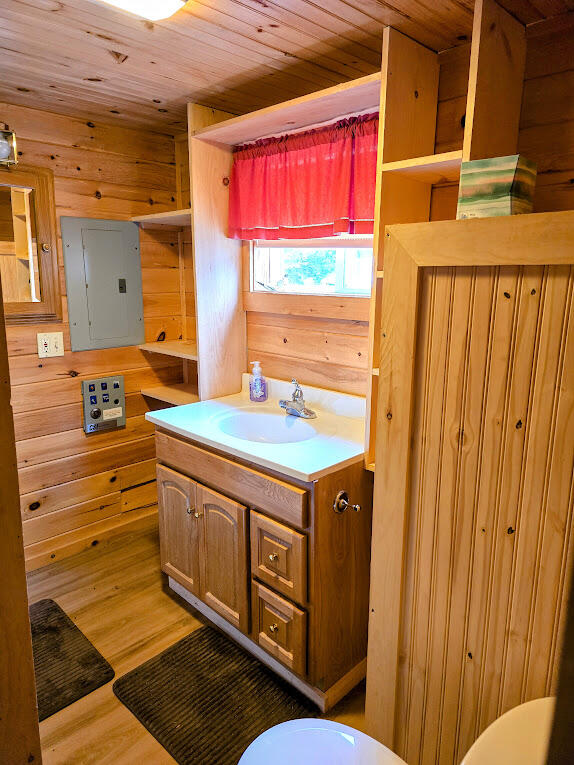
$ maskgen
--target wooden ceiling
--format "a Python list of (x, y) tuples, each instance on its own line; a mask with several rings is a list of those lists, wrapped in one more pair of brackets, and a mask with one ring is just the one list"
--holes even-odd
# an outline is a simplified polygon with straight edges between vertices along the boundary
[[(433, 49), (440, 50), (465, 43), (471, 35), (473, 0), (391, 0), (190, 0), (182, 11), (166, 21), (151, 23), (94, 0), (1, 0), (0, 51), (0, 100), (93, 120), (144, 127), (173, 134), (186, 129), (185, 104), (191, 101), (240, 114), (374, 72), (379, 68), (382, 28), (389, 24)], [(571, 0), (500, 0), (525, 25), (568, 11)]]

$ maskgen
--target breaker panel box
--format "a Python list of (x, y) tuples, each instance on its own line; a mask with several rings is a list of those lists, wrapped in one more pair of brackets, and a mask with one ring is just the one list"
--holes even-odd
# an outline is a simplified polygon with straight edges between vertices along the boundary
[(84, 432), (91, 433), (114, 429), (125, 426), (125, 402), (124, 379), (122, 374), (109, 377), (104, 377), (82, 381), (83, 410), (84, 418)]

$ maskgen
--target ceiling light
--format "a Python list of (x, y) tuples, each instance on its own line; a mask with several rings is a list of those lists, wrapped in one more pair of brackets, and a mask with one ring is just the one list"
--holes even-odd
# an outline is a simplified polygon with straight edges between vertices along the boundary
[(104, 2), (118, 8), (152, 21), (156, 21), (169, 18), (185, 5), (186, 0), (101, 0)]

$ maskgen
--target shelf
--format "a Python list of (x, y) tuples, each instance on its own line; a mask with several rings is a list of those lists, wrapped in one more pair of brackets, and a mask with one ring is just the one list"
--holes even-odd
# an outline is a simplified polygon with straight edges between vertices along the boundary
[(145, 396), (159, 400), (174, 405), (182, 405), (192, 403), (199, 401), (198, 394), (191, 390), (189, 384), (183, 382), (182, 384), (164, 385), (141, 389), (141, 394)]
[(130, 221), (138, 223), (144, 223), (180, 226), (191, 226), (191, 209), (187, 209), (185, 210), (178, 210), (132, 217)]
[(378, 279), (382, 279), (383, 277), (383, 270), (377, 270), (376, 273), (376, 278)]
[(379, 376), (379, 368), (374, 368), (371, 370), (371, 374), (375, 376)]
[(320, 123), (325, 123), (354, 112), (379, 111), (381, 73), (378, 72), (285, 102), (258, 110), (254, 112), (217, 123), (199, 130), (195, 133), (195, 137), (208, 141), (229, 146), (250, 142), (262, 138), (308, 127)]
[(434, 185), (442, 183), (455, 182), (459, 180), (462, 157), (462, 150), (444, 153), (386, 163), (382, 163), (382, 172), (400, 174), (411, 179), (433, 184)]
[(374, 473), (375, 471), (375, 463), (367, 463), (365, 466), (366, 469)]
[(138, 346), (139, 349), (147, 352), (156, 353), (173, 356), (189, 360), (197, 360), (197, 348), (195, 342), (183, 341), (174, 341), (152, 342), (143, 344)]

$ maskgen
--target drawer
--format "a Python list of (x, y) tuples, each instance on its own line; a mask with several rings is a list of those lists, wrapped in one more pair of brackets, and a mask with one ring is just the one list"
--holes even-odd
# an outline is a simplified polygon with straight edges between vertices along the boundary
[(253, 610), (253, 640), (279, 661), (297, 674), (305, 676), (306, 668), (306, 612), (292, 604), (257, 582), (252, 582)]
[(187, 441), (172, 437), (160, 431), (156, 433), (156, 454), (161, 462), (246, 504), (253, 505), (260, 508), (270, 515), (300, 528), (307, 527), (308, 499), (308, 491), (269, 476), (203, 449)]
[(307, 601), (307, 539), (305, 535), (291, 529), (257, 512), (252, 510), (250, 523), (251, 537), (251, 570), (253, 575), (282, 594), (300, 603)]

